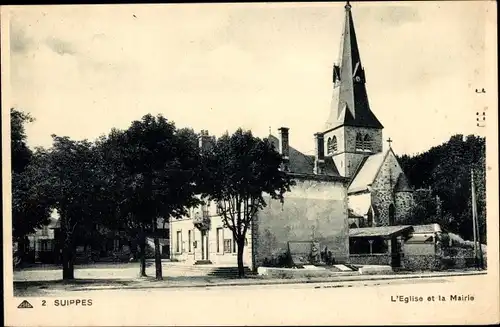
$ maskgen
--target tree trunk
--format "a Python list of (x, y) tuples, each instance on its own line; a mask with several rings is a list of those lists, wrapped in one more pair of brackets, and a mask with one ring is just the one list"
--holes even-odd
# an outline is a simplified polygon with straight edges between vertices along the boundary
[(140, 268), (140, 277), (146, 277), (146, 259), (145, 261), (146, 252), (145, 254), (146, 248), (146, 241), (144, 229), (144, 226), (141, 226), (141, 229), (139, 237), (139, 248)]
[(245, 273), (244, 269), (243, 256), (245, 242), (244, 244), (244, 238), (241, 238), (237, 243), (237, 258), (238, 270), (238, 274), (239, 278), (244, 278)]
[(153, 222), (153, 233), (155, 252), (155, 268), (156, 280), (161, 280), (163, 279), (162, 274), (162, 266), (161, 257), (160, 246), (157, 228), (157, 219), (155, 218)]
[(74, 251), (71, 240), (71, 236), (66, 234), (66, 238), (63, 244), (62, 255), (63, 278), (63, 280), (73, 280), (74, 278)]

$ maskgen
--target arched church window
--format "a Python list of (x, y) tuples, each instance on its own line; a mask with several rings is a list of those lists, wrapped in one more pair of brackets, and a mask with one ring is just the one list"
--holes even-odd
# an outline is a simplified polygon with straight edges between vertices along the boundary
[(356, 150), (363, 151), (363, 136), (359, 133), (357, 133), (356, 138)]
[(333, 136), (332, 141), (332, 152), (336, 152), (337, 150), (337, 140), (336, 136)]
[(368, 212), (367, 217), (367, 227), (373, 227), (373, 211), (371, 208)]
[(327, 153), (330, 154), (333, 152), (332, 142), (332, 138), (328, 138), (327, 143)]
[(391, 226), (395, 224), (395, 209), (394, 204), (390, 204), (389, 207), (389, 225), (391, 225)]
[(372, 147), (372, 140), (371, 138), (367, 133), (364, 138), (363, 146), (364, 150), (371, 151)]

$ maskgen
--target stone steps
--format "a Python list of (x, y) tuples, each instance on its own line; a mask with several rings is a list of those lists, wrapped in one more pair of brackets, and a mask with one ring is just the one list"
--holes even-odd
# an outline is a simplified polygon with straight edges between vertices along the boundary
[[(238, 270), (237, 266), (226, 266), (208, 265), (180, 264), (163, 264), (163, 270), (165, 274), (170, 274), (189, 276), (203, 276), (226, 277), (238, 277)], [(253, 273), (248, 266), (245, 266), (244, 268), (246, 276)], [(150, 267), (154, 267), (154, 263), (149, 263), (148, 261), (147, 266)]]
[[(238, 267), (219, 267), (212, 270), (209, 274), (209, 276), (228, 277), (237, 277), (238, 275)], [(249, 267), (245, 266), (244, 269), (245, 275), (249, 275), (253, 273), (252, 272)]]

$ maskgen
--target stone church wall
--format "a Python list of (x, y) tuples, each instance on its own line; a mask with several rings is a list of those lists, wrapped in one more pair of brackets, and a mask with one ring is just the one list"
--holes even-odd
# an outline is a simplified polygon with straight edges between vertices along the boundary
[(404, 224), (407, 220), (413, 205), (413, 193), (411, 192), (397, 192), (395, 195), (395, 204), (396, 210), (395, 215), (396, 221), (401, 223)]
[(287, 251), (289, 241), (311, 241), (314, 234), (314, 240), (320, 243), (320, 251), (324, 251), (325, 245), (332, 254), (337, 262), (346, 262), (349, 254), (348, 224), (347, 215), (347, 193), (345, 185), (341, 182), (304, 180), (296, 180), (296, 184), (289, 193), (285, 194), (285, 200), (283, 206), (279, 201), (266, 198), (267, 206), (259, 212), (254, 222), (253, 233), (254, 259), (258, 267), (266, 260), (274, 260)]
[[(386, 159), (383, 163), (378, 174), (372, 186), (372, 203), (377, 210), (378, 217), (375, 220), (377, 226), (385, 226), (389, 225), (389, 208), (391, 204), (395, 206), (395, 223), (398, 224), (398, 212), (403, 212), (407, 211), (405, 197), (401, 195), (398, 201), (396, 198), (397, 196), (393, 193), (393, 189), (397, 181), (397, 177), (403, 172), (392, 152), (389, 152)], [(403, 207), (398, 207), (398, 205), (404, 205)]]

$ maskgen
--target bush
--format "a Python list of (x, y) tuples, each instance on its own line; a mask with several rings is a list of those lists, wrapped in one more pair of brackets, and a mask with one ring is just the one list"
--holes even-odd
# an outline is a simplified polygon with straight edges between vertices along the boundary
[(287, 252), (279, 254), (277, 256), (273, 256), (270, 258), (264, 258), (262, 266), (265, 267), (270, 267), (289, 268), (293, 267), (293, 263), (290, 254)]
[(442, 257), (441, 260), (441, 265), (442, 269), (450, 269), (455, 267), (456, 263), (455, 259), (452, 257)]

